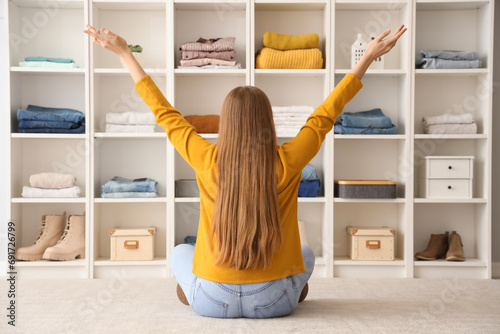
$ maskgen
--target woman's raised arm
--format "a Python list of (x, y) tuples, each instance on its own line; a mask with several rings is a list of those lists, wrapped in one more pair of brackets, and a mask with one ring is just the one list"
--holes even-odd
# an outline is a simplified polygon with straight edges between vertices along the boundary
[[(141, 66), (136, 60), (128, 46), (126, 41), (121, 37), (102, 27), (101, 30), (97, 30), (93, 27), (87, 24), (86, 26), (88, 30), (83, 31), (93, 38), (93, 42), (98, 45), (120, 56), (122, 60), (126, 65), (135, 83), (136, 83), (143, 77), (147, 75)], [(104, 34), (106, 35), (102, 35), (101, 32)]]

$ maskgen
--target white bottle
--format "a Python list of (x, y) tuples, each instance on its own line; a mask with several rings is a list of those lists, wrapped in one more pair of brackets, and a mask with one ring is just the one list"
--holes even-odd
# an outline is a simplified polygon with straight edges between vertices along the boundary
[[(377, 58), (372, 62), (372, 63), (369, 68), (372, 69), (384, 69), (384, 57), (382, 56)], [(374, 40), (375, 38), (375, 36), (371, 36), (371, 40)]]
[(355, 66), (359, 61), (363, 55), (366, 50), (367, 44), (365, 40), (363, 38), (361, 33), (358, 33), (358, 36), (356, 41), (352, 44), (351, 49), (351, 68)]

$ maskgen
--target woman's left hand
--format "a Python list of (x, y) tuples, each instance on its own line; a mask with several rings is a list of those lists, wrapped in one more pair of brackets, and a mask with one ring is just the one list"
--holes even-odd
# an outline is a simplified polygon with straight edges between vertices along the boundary
[(87, 29), (83, 31), (93, 38), (93, 42), (98, 45), (116, 54), (121, 57), (127, 56), (131, 52), (127, 44), (126, 40), (119, 36), (106, 29), (102, 27), (100, 31), (89, 25), (86, 25)]

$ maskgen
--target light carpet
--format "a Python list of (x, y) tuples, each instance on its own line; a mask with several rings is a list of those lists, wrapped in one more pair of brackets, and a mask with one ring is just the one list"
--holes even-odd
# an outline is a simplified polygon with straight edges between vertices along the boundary
[(309, 284), (309, 294), (290, 316), (281, 318), (261, 320), (251, 319), (214, 319), (198, 316), (191, 308), (180, 303), (176, 295), (176, 283), (174, 279), (147, 279), (125, 280), (115, 279), (76, 280), (25, 280), (17, 282), (16, 328), (7, 325), (8, 285), (4, 278), (0, 282), (1, 308), (5, 311), (1, 314), (0, 333), (202, 333), (454, 333), (500, 333), (500, 280), (382, 279), (312, 279)]

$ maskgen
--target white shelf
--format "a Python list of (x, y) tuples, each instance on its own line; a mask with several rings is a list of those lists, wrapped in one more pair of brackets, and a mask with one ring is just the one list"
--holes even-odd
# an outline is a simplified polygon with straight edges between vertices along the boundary
[(437, 140), (444, 139), (448, 140), (459, 139), (487, 139), (488, 137), (487, 135), (483, 134), (431, 134), (415, 134), (414, 137), (416, 139), (439, 139)]
[(86, 197), (72, 198), (24, 198), (20, 197), (22, 198), (12, 198), (11, 201), (13, 203), (48, 203), (86, 203)]
[(489, 3), (488, 1), (474, 0), (441, 0), (437, 1), (433, 0), (417, 0), (416, 2), (417, 6), (416, 7), (417, 11), (424, 10), (431, 10), (436, 11), (441, 10), (445, 11), (446, 10), (468, 10), (477, 9)]
[[(56, 8), (71, 9), (83, 9), (85, 1), (83, 0), (57, 0)], [(37, 0), (9, 0), (14, 4), (20, 7), (29, 8), (44, 8), (48, 6), (45, 2)]]
[(200, 201), (200, 197), (176, 197), (175, 200), (176, 203), (199, 203)]
[(347, 198), (339, 198), (335, 197), (334, 200), (335, 203), (405, 203), (406, 199), (405, 198), (387, 199), (357, 199), (351, 198), (353, 199)]
[(165, 0), (149, 0), (141, 1), (119, 0), (93, 0), (93, 6), (101, 10), (108, 10), (131, 11), (163, 11), (166, 9), (166, 5)]
[(298, 197), (298, 203), (325, 203), (326, 201), (325, 197)]
[(10, 138), (19, 139), (55, 139), (59, 140), (70, 139), (85, 139), (87, 135), (83, 134), (72, 134), (42, 133), (12, 133)]
[(388, 135), (361, 135), (339, 134), (335, 134), (334, 137), (335, 140), (404, 140), (406, 139), (406, 135), (402, 134)]
[(157, 197), (155, 198), (96, 198), (94, 199), (94, 203), (166, 203), (167, 201), (166, 197)]
[(101, 132), (97, 132), (93, 134), (95, 138), (121, 139), (153, 139), (157, 138), (162, 139), (166, 139), (167, 137), (165, 132), (145, 133), (111, 133)]
[(454, 204), (452, 203), (461, 204), (485, 204), (487, 203), (487, 199), (479, 198), (473, 198), (469, 199), (465, 198), (464, 199), (458, 198), (441, 198), (443, 199), (435, 198), (415, 198), (413, 203), (445, 203)]
[(339, 257), (335, 257), (334, 261), (334, 265), (343, 266), (405, 266), (405, 262), (403, 259), (397, 258), (396, 257), (394, 261), (364, 261), (352, 260), (346, 256), (343, 256)]
[(84, 267), (85, 265), (85, 259), (74, 259), (76, 260), (64, 261), (50, 261), (46, 260), (34, 261), (16, 261), (15, 266), (16, 267), (24, 268), (29, 267)]
[[(396, 76), (403, 76), (407, 74), (407, 71), (404, 69), (368, 69), (365, 74), (365, 76), (391, 76), (389, 77)], [(348, 69), (338, 69), (336, 70), (335, 71), (335, 75), (344, 75), (350, 72), (352, 70)]]
[(326, 0), (310, 0), (305, 3), (304, 1), (294, 0), (255, 0), (255, 11), (284, 11), (282, 10), (290, 11), (317, 11), (324, 10), (326, 6)]
[[(95, 68), (94, 71), (95, 74), (111, 74), (125, 74), (129, 75), (131, 73), (127, 70), (129, 69), (121, 68)], [(166, 75), (167, 71), (166, 69), (162, 68), (144, 68), (144, 71), (149, 75)]]
[(444, 259), (440, 259), (431, 261), (417, 260), (414, 261), (414, 265), (420, 267), (487, 267), (487, 262), (476, 258), (468, 259), (467, 257), (465, 261), (447, 261)]
[(489, 70), (486, 68), (481, 68), (477, 69), (415, 69), (416, 76), (424, 76), (428, 77), (439, 76), (458, 76), (462, 77), (483, 75), (489, 73)]
[(95, 266), (164, 266), (167, 264), (166, 257), (157, 257), (152, 261), (111, 261), (109, 257), (106, 258), (102, 257), (93, 262)]
[(174, 6), (175, 10), (192, 11), (244, 11), (246, 7), (246, 3), (245, 0), (234, 0), (228, 1), (220, 0), (216, 1), (210, 0), (206, 1), (192, 0), (174, 0)]
[(362, 11), (373, 10), (388, 10), (389, 8), (394, 11), (402, 8), (409, 3), (405, 0), (386, 0), (388, 1), (380, 0), (336, 0), (336, 10), (358, 10)]
[(14, 73), (37, 74), (45, 74), (75, 75), (79, 75), (83, 76), (86, 72), (86, 68), (40, 68), (24, 67), (20, 67), (12, 66), (10, 71)]

